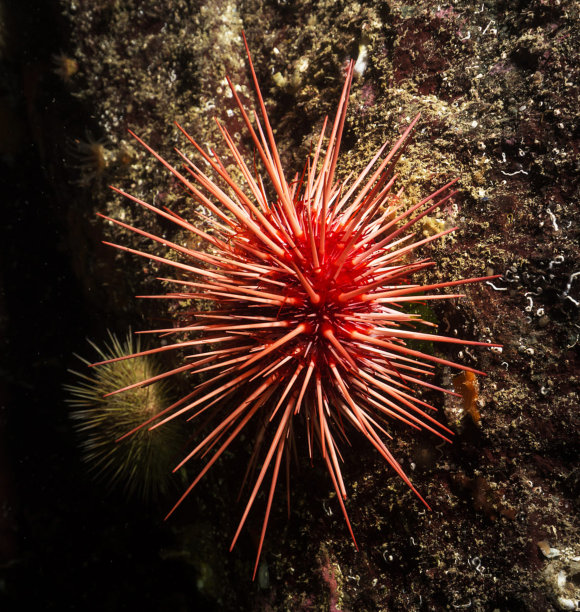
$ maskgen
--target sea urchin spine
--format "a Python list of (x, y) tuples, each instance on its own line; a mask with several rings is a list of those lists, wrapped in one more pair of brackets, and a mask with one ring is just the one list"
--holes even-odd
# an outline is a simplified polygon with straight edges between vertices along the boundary
[(113, 190), (207, 242), (208, 252), (185, 247), (113, 219), (109, 221), (181, 253), (185, 261), (175, 261), (119, 245), (111, 246), (177, 268), (180, 278), (163, 280), (175, 284), (175, 291), (159, 297), (178, 300), (204, 300), (214, 305), (191, 315), (189, 324), (148, 332), (168, 335), (183, 334), (183, 340), (138, 355), (177, 349), (193, 351), (182, 366), (141, 382), (142, 386), (177, 373), (211, 373), (186, 396), (140, 426), (155, 429), (182, 414), (194, 418), (208, 411), (214, 427), (175, 469), (196, 457), (214, 453), (176, 504), (170, 515), (252, 419), (266, 424), (259, 432), (250, 464), (260, 468), (233, 540), (233, 548), (268, 470), (272, 472), (254, 574), (258, 564), (281, 463), (298, 420), (303, 424), (311, 458), (317, 448), (326, 464), (353, 541), (354, 537), (344, 503), (347, 494), (341, 471), (338, 439), (346, 439), (348, 425), (363, 434), (424, 504), (428, 506), (386, 446), (388, 416), (416, 429), (426, 429), (447, 442), (453, 433), (429, 414), (435, 408), (414, 396), (411, 387), (417, 385), (452, 393), (420, 378), (432, 376), (435, 363), (482, 374), (473, 369), (408, 347), (407, 340), (424, 340), (465, 345), (492, 345), (420, 332), (420, 326), (433, 325), (404, 309), (408, 304), (463, 297), (459, 294), (434, 294), (430, 291), (485, 280), (476, 278), (424, 285), (410, 283), (412, 275), (435, 264), (427, 259), (412, 260), (415, 250), (453, 231), (456, 227), (419, 240), (407, 230), (453, 197), (453, 180), (405, 211), (394, 188), (394, 168), (420, 115), (416, 116), (386, 156), (384, 144), (360, 174), (351, 183), (334, 181), (353, 73), (353, 61), (348, 68), (338, 110), (324, 149), (327, 120), (302, 173), (287, 181), (245, 39), (244, 41), (262, 118), (247, 113), (232, 83), (228, 82), (244, 122), (271, 185), (265, 185), (260, 174), (249, 167), (229, 131), (217, 121), (229, 154), (246, 182), (244, 188), (235, 181), (216, 152), (207, 153), (181, 126), (177, 126), (215, 174), (211, 177), (178, 150), (184, 171), (171, 165), (133, 133), (135, 139), (179, 180), (189, 194), (210, 213), (205, 219), (211, 230), (205, 231), (169, 210), (161, 210), (117, 188)]

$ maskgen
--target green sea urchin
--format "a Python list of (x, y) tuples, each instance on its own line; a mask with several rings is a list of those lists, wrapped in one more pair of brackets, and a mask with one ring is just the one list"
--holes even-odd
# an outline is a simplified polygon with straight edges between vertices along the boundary
[[(154, 416), (170, 402), (171, 394), (167, 381), (155, 382), (145, 388), (137, 384), (144, 379), (149, 379), (161, 373), (160, 366), (154, 356), (143, 356), (126, 361), (121, 358), (141, 351), (140, 339), (129, 332), (123, 343), (109, 331), (109, 342), (102, 348), (88, 341), (101, 359), (111, 361), (93, 370), (91, 376), (70, 370), (79, 380), (74, 384), (64, 386), (70, 395), (67, 402), (71, 408), (70, 414), (81, 442), (83, 458), (96, 477), (113, 487), (121, 487), (127, 494), (148, 500), (163, 494), (171, 480), (170, 472), (174, 462), (176, 449), (183, 441), (182, 429), (173, 423), (159, 435), (145, 430), (140, 431), (124, 444), (116, 444), (116, 440), (130, 430)], [(109, 395), (118, 388), (132, 386), (126, 393)], [(89, 365), (86, 359), (79, 357), (82, 362)]]

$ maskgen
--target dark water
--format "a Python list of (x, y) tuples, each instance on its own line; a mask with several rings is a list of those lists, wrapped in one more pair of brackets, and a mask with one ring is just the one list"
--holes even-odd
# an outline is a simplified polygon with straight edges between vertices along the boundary
[(28, 609), (47, 610), (169, 610), (211, 609), (196, 593), (194, 573), (184, 564), (160, 559), (159, 551), (173, 540), (158, 508), (133, 507), (120, 496), (109, 496), (89, 479), (81, 463), (64, 400), (63, 383), (71, 382), (66, 370), (75, 364), (71, 353), (86, 350), (85, 337), (103, 333), (109, 323), (91, 307), (76, 275), (67, 221), (72, 203), (54, 187), (59, 160), (51, 157), (51, 140), (62, 139), (60, 117), (78, 111), (73, 102), (56, 103), (61, 86), (50, 68), (51, 56), (60, 52), (67, 40), (54, 2), (38, 2), (21, 9), (9, 3), (6, 13), (8, 29), (4, 34), (5, 45), (0, 60), (0, 173), (2, 217), (0, 221), (0, 340), (1, 344), (0, 431), (0, 607), (3, 611)]

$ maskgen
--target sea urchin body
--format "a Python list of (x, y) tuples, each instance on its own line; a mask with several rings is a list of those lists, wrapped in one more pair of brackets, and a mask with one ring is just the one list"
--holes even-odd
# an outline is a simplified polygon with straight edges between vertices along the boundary
[[(175, 451), (184, 441), (183, 433), (176, 422), (163, 430), (162, 434), (141, 430), (124, 444), (116, 444), (115, 440), (156, 414), (171, 401), (172, 395), (168, 381), (163, 380), (145, 387), (138, 384), (144, 379), (148, 379), (161, 373), (162, 369), (155, 356), (141, 356), (126, 362), (123, 358), (141, 351), (140, 338), (135, 336), (129, 331), (124, 342), (109, 331), (109, 342), (102, 348), (89, 341), (101, 359), (109, 361), (89, 376), (70, 370), (78, 378), (74, 384), (64, 386), (69, 395), (67, 402), (71, 408), (71, 416), (80, 441), (83, 459), (95, 476), (112, 488), (122, 488), (127, 496), (135, 496), (145, 501), (153, 500), (164, 494), (171, 483), (170, 470), (175, 460)], [(122, 394), (113, 394), (117, 388), (131, 386), (130, 390)], [(83, 363), (89, 364), (88, 360), (78, 357)]]
[(351, 61), (331, 132), (326, 137), (326, 122), (302, 173), (286, 179), (251, 60), (247, 52), (262, 119), (247, 113), (231, 82), (230, 87), (269, 183), (246, 161), (228, 130), (217, 122), (228, 151), (246, 185), (237, 184), (216, 152), (208, 153), (178, 126), (214, 174), (208, 175), (180, 151), (184, 170), (172, 166), (135, 135), (136, 139), (178, 179), (189, 194), (208, 211), (208, 232), (168, 210), (162, 210), (118, 189), (114, 190), (206, 242), (208, 249), (201, 251), (176, 244), (117, 220), (110, 221), (179, 252), (184, 257), (180, 262), (113, 244), (120, 249), (172, 266), (179, 271), (179, 278), (165, 280), (176, 286), (174, 292), (159, 297), (178, 300), (200, 300), (209, 305), (191, 315), (188, 324), (151, 332), (182, 336), (181, 340), (145, 353), (178, 349), (192, 351), (183, 366), (141, 383), (146, 384), (179, 372), (206, 376), (188, 395), (142, 425), (156, 428), (183, 414), (193, 418), (203, 413), (212, 420), (212, 429), (175, 469), (201, 455), (209, 460), (179, 500), (176, 508), (252, 419), (266, 424), (258, 435), (251, 464), (257, 466), (254, 484), (233, 541), (233, 547), (266, 475), (270, 471), (266, 510), (256, 562), (257, 567), (281, 464), (296, 426), (303, 426), (310, 456), (319, 454), (325, 463), (352, 536), (352, 531), (344, 503), (347, 493), (341, 472), (338, 443), (352, 428), (363, 434), (418, 497), (425, 503), (385, 444), (389, 418), (448, 440), (453, 433), (429, 414), (434, 408), (412, 394), (414, 385), (445, 391), (427, 381), (437, 363), (472, 372), (470, 368), (410, 348), (409, 339), (480, 345), (420, 331), (431, 324), (405, 310), (409, 304), (462, 296), (430, 292), (483, 280), (478, 278), (422, 285), (412, 283), (412, 275), (433, 265), (428, 259), (412, 259), (416, 249), (451, 232), (455, 227), (420, 240), (409, 229), (452, 197), (454, 180), (405, 211), (394, 188), (394, 164), (406, 145), (418, 115), (387, 154), (385, 144), (354, 180), (341, 182), (334, 180), (353, 72)]

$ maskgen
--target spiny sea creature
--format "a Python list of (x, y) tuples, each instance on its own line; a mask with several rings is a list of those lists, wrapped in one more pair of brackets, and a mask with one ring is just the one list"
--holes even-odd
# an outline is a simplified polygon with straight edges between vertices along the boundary
[(325, 462), (351, 536), (356, 544), (345, 505), (347, 490), (341, 473), (339, 444), (353, 429), (363, 434), (413, 492), (427, 506), (385, 443), (389, 418), (397, 420), (416, 430), (426, 429), (447, 442), (453, 433), (430, 414), (435, 408), (413, 394), (413, 385), (450, 393), (423, 378), (433, 376), (435, 364), (483, 374), (474, 369), (409, 347), (408, 340), (492, 346), (484, 342), (462, 340), (420, 331), (433, 324), (405, 311), (407, 305), (463, 296), (432, 291), (485, 280), (474, 278), (421, 285), (411, 281), (413, 275), (434, 265), (430, 260), (412, 258), (418, 248), (451, 233), (456, 227), (419, 239), (411, 232), (412, 226), (450, 200), (455, 179), (405, 210), (395, 186), (394, 166), (420, 116), (414, 118), (388, 153), (384, 143), (358, 176), (338, 182), (335, 177), (354, 68), (351, 60), (334, 121), (327, 136), (327, 119), (302, 172), (286, 177), (245, 38), (244, 42), (261, 115), (247, 112), (229, 78), (228, 83), (265, 175), (248, 162), (230, 132), (216, 119), (228, 151), (246, 185), (237, 183), (216, 151), (207, 152), (180, 125), (176, 125), (210, 170), (204, 170), (178, 149), (184, 168), (178, 170), (133, 133), (137, 141), (178, 179), (194, 200), (206, 209), (207, 232), (174, 212), (158, 208), (113, 186), (115, 191), (206, 242), (207, 250), (195, 250), (108, 217), (103, 218), (182, 254), (182, 262), (114, 244), (116, 248), (178, 269), (178, 278), (162, 279), (176, 287), (172, 293), (144, 297), (201, 301), (202, 307), (186, 315), (186, 324), (144, 332), (183, 337), (180, 341), (136, 354), (133, 358), (171, 350), (191, 351), (183, 365), (139, 383), (144, 386), (178, 373), (206, 375), (188, 394), (139, 426), (156, 429), (183, 414), (192, 419), (204, 414), (212, 424), (209, 432), (175, 469), (200, 456), (208, 461), (170, 512), (177, 507), (253, 418), (260, 423), (244, 484), (255, 467), (257, 475), (231, 546), (235, 543), (269, 470), (271, 475), (254, 573), (259, 561), (282, 460), (289, 461), (289, 448), (297, 427), (302, 426), (311, 459), (317, 452)]
[(59, 76), (67, 84), (79, 70), (79, 65), (77, 60), (68, 56), (63, 53), (52, 55), (53, 72)]
[[(112, 487), (120, 487), (130, 496), (134, 495), (143, 500), (154, 499), (165, 492), (171, 481), (170, 471), (175, 461), (176, 447), (183, 443), (184, 437), (177, 423), (171, 424), (161, 432), (140, 431), (124, 444), (116, 444), (115, 440), (157, 413), (171, 401), (172, 393), (166, 380), (144, 387), (134, 384), (161, 373), (161, 368), (155, 357), (143, 356), (126, 361), (121, 358), (141, 351), (141, 341), (129, 331), (124, 343), (109, 331), (109, 342), (102, 348), (88, 340), (101, 359), (110, 361), (88, 375), (70, 370), (79, 380), (74, 384), (64, 386), (70, 396), (67, 402), (72, 409), (70, 415), (80, 439), (84, 460), (97, 478)], [(125, 395), (110, 394), (117, 388), (134, 385)], [(82, 357), (78, 357), (85, 365), (91, 363)]]
[(76, 162), (72, 165), (78, 169), (80, 176), (78, 180), (78, 184), (83, 187), (89, 186), (92, 182), (102, 178), (109, 167), (113, 158), (113, 154), (107, 147), (109, 144), (106, 139), (96, 139), (88, 132), (86, 132), (84, 141), (76, 138), (70, 147), (70, 152), (71, 158)]

